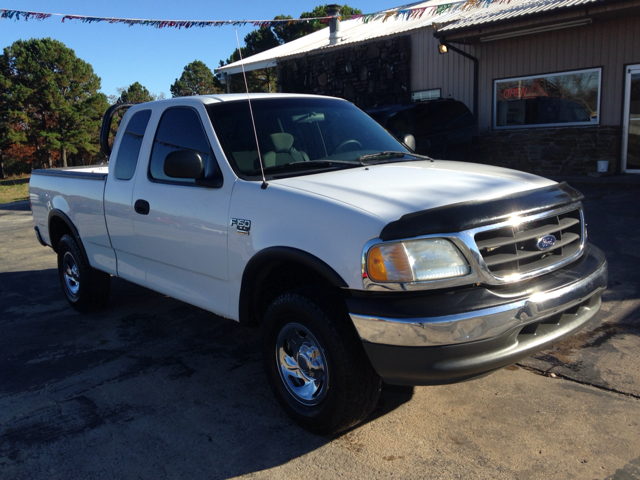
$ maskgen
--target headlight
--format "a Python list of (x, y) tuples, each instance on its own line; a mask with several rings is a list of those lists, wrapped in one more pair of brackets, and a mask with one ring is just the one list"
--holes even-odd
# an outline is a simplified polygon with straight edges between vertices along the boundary
[(367, 257), (367, 275), (374, 282), (395, 282), (402, 283), (432, 280), (463, 276), (470, 273), (470, 267), (460, 251), (450, 241), (443, 239), (424, 239), (404, 242), (374, 245), (369, 251)]

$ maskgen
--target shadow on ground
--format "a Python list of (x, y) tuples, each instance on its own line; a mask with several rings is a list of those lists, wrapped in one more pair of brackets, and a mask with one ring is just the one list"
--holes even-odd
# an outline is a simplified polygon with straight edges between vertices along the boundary
[[(331, 439), (311, 435), (294, 425), (279, 409), (266, 383), (260, 362), (257, 331), (119, 279), (113, 279), (111, 301), (106, 311), (82, 316), (70, 308), (62, 296), (55, 269), (39, 271), (0, 273), (0, 315), (3, 334), (0, 339), (0, 467), (8, 475), (29, 472), (28, 477), (48, 474), (39, 470), (38, 458), (45, 455), (62, 478), (87, 477), (165, 477), (174, 475), (194, 478), (229, 477), (273, 468), (327, 444)], [(371, 420), (385, 415), (412, 398), (413, 389), (385, 389)]]

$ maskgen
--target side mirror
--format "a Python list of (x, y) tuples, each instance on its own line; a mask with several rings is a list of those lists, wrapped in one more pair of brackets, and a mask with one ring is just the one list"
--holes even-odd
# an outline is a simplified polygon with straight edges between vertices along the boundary
[(409, 147), (412, 152), (415, 152), (416, 145), (416, 141), (414, 136), (410, 134), (406, 134), (408, 135), (404, 135), (403, 140), (402, 140), (405, 145)]
[(200, 155), (194, 151), (190, 150), (179, 150), (171, 153), (166, 156), (163, 166), (163, 170), (166, 175), (173, 178), (194, 179), (201, 179), (204, 175), (204, 167), (202, 159)]

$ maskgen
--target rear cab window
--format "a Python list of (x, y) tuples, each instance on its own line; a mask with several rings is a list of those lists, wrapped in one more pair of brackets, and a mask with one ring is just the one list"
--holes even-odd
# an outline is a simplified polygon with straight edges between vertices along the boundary
[(115, 168), (115, 178), (122, 180), (130, 180), (133, 176), (135, 172), (142, 143), (144, 136), (151, 114), (151, 110), (142, 110), (133, 114), (127, 124), (118, 150)]

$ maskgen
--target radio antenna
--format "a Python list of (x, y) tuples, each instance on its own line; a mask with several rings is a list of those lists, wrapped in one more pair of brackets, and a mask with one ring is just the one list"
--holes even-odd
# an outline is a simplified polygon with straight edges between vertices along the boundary
[(246, 90), (250, 113), (258, 154), (260, 166), (263, 182), (261, 186), (262, 189), (266, 189), (268, 185), (264, 172), (264, 168), (260, 150), (256, 126), (252, 108), (250, 95), (249, 93), (247, 80), (243, 60), (237, 31), (236, 27), (235, 32), (242, 69), (243, 76)]

